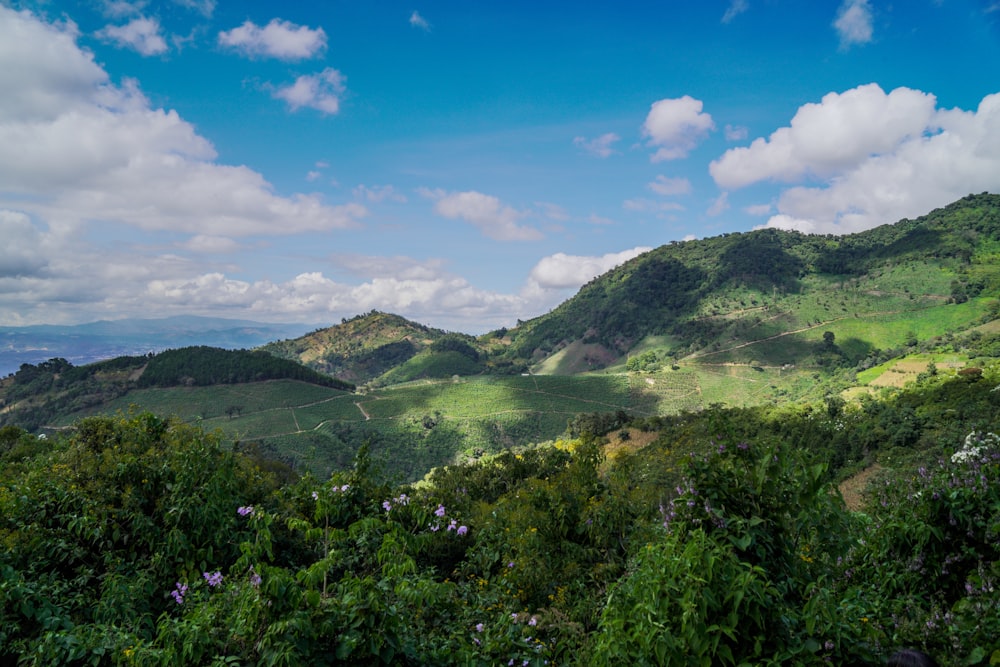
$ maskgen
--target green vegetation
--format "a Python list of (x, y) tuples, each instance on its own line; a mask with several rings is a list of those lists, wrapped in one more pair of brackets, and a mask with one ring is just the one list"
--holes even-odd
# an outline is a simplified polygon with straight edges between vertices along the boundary
[[(1000, 660), (1000, 436), (1000, 365), (993, 363), (963, 374), (940, 369), (882, 398), (796, 407), (713, 408), (674, 416), (637, 418), (607, 411), (574, 418), (572, 440), (505, 451), (460, 465), (438, 468), (418, 484), (392, 484), (364, 446), (351, 463), (325, 480), (294, 476), (255, 448), (233, 447), (224, 437), (143, 412), (86, 418), (63, 436), (45, 440), (9, 425), (0, 432), (0, 662), (25, 665), (324, 664), (580, 664), (830, 664), (879, 665), (898, 646), (915, 646), (931, 653), (946, 667), (990, 664)], [(847, 510), (832, 481), (874, 462), (880, 469), (857, 511)]]

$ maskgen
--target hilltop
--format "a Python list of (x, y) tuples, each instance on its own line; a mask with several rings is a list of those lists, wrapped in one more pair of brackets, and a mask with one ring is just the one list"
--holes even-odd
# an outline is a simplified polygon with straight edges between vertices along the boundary
[[(360, 384), (376, 380), (387, 373), (391, 375), (380, 384), (388, 384), (427, 377), (448, 377), (452, 375), (471, 375), (482, 371), (483, 367), (477, 365), (479, 355), (472, 337), (429, 327), (393, 314), (372, 311), (343, 321), (339, 325), (315, 330), (299, 338), (278, 341), (261, 346), (261, 350), (282, 358), (295, 360), (311, 368), (349, 382)], [(428, 362), (430, 356), (437, 357), (436, 364)]]

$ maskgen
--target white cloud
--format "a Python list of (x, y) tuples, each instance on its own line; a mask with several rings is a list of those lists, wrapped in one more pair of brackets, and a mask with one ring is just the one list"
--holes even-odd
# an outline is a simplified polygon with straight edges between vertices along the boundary
[(837, 17), (833, 24), (839, 36), (841, 48), (845, 49), (856, 44), (865, 44), (872, 41), (873, 33), (873, 20), (871, 7), (868, 0), (844, 0), (837, 13)]
[(727, 141), (743, 141), (748, 137), (749, 133), (748, 128), (741, 126), (735, 126), (728, 124), (724, 128), (724, 134)]
[(409, 22), (411, 26), (421, 29), (429, 32), (431, 27), (429, 23), (424, 17), (420, 15), (418, 11), (414, 10), (409, 18)]
[(144, 1), (134, 2), (130, 2), (126, 0), (104, 0), (101, 8), (103, 15), (109, 18), (118, 19), (141, 14), (147, 3)]
[(747, 0), (731, 0), (730, 4), (722, 18), (722, 23), (729, 23), (737, 16), (743, 13), (749, 9), (749, 4)]
[(750, 146), (731, 149), (710, 165), (710, 172), (717, 183), (723, 188), (737, 188), (764, 180), (792, 181), (807, 175), (823, 178), (857, 165), (872, 155), (890, 152), (906, 140), (920, 136), (930, 129), (936, 101), (933, 95), (906, 88), (898, 88), (887, 94), (876, 84), (868, 84), (840, 93), (829, 93), (818, 103), (811, 103), (800, 107), (788, 127), (777, 129), (768, 139), (756, 138)]
[(121, 86), (112, 85), (91, 54), (77, 47), (75, 26), (46, 24), (27, 12), (16, 12), (0, 6), (0, 89), (17, 93), (0, 96), (0, 204), (64, 225), (99, 219), (147, 229), (215, 236), (279, 235), (356, 226), (367, 211), (358, 204), (328, 207), (317, 195), (279, 196), (260, 174), (244, 166), (236, 167), (215, 163), (215, 148), (173, 110), (153, 109), (134, 81), (125, 80)]
[(585, 152), (601, 158), (606, 158), (617, 152), (611, 147), (614, 143), (620, 140), (620, 136), (613, 132), (604, 134), (596, 138), (589, 140), (581, 136), (574, 137), (573, 144)]
[(346, 78), (337, 69), (327, 68), (318, 74), (299, 76), (293, 84), (273, 90), (272, 94), (275, 98), (284, 100), (293, 112), (301, 108), (312, 108), (329, 115), (334, 115), (338, 113), (340, 108), (340, 99), (346, 89), (344, 82)]
[(691, 193), (692, 189), (690, 181), (686, 178), (670, 178), (663, 175), (657, 175), (654, 181), (647, 184), (647, 187), (655, 193), (665, 196), (683, 195)]
[(908, 217), (916, 217), (972, 192), (1000, 192), (1000, 93), (985, 96), (975, 111), (937, 108), (934, 95), (900, 87), (887, 95), (874, 83), (839, 94), (829, 93), (820, 103), (801, 106), (789, 126), (775, 131), (768, 140), (757, 139), (747, 148), (732, 148), (709, 167), (720, 188), (739, 188), (764, 179), (786, 181), (793, 185), (781, 192), (776, 203), (777, 213), (768, 221), (768, 226), (818, 233), (852, 233)]
[(94, 35), (102, 40), (114, 43), (121, 47), (131, 48), (145, 56), (157, 55), (166, 52), (168, 48), (165, 40), (160, 34), (160, 26), (158, 20), (143, 17), (139, 17), (122, 26), (108, 25)]
[(0, 209), (0, 238), (5, 239), (0, 245), (0, 279), (33, 276), (39, 273), (47, 264), (46, 256), (43, 247), (43, 236), (32, 223), (28, 216), (21, 212)]
[(174, 0), (175, 3), (181, 6), (198, 12), (202, 14), (206, 17), (211, 17), (216, 6), (216, 0)]
[(728, 192), (723, 192), (715, 199), (707, 210), (706, 214), (713, 217), (721, 214), (730, 208), (728, 200)]
[[(542, 234), (535, 228), (519, 225), (518, 221), (527, 215), (501, 203), (496, 197), (473, 191), (467, 191), (440, 196), (436, 202), (434, 209), (436, 213), (450, 219), (461, 219), (477, 227), (487, 237), (503, 241), (514, 241), (537, 240), (542, 238)], [(430, 196), (436, 196), (440, 192), (430, 192)]]
[(398, 272), (388, 263), (380, 267), (382, 275), (374, 276), (357, 286), (334, 281), (320, 272), (305, 272), (285, 282), (236, 280), (218, 272), (201, 274), (192, 277), (150, 281), (141, 297), (148, 308), (161, 312), (205, 312), (223, 316), (230, 312), (239, 316), (284, 321), (328, 321), (374, 309), (387, 310), (421, 322), (432, 322), (436, 325), (463, 329), (471, 320), (492, 327), (511, 324), (518, 317), (537, 312), (540, 305), (548, 305), (552, 295), (535, 294), (526, 289), (523, 295), (506, 295), (475, 288), (462, 278), (436, 270), (415, 271), (416, 262), (407, 258), (394, 258), (399, 261)]
[(714, 123), (710, 115), (702, 111), (703, 103), (686, 95), (675, 99), (669, 98), (660, 100), (652, 104), (642, 129), (643, 136), (647, 138), (649, 146), (658, 149), (651, 157), (652, 162), (684, 158), (710, 130), (714, 129)]
[(577, 256), (558, 253), (541, 259), (530, 272), (529, 279), (543, 289), (557, 289), (578, 288), (594, 278), (652, 249), (648, 247), (636, 247), (631, 249), (615, 253), (609, 253), (602, 256)]
[(322, 28), (313, 29), (276, 18), (263, 27), (258, 26), (249, 20), (240, 26), (229, 31), (219, 32), (218, 42), (221, 46), (231, 48), (251, 57), (271, 57), (283, 60), (299, 60), (315, 57), (324, 50), (327, 44), (327, 36)]
[(359, 199), (364, 199), (373, 203), (379, 203), (387, 200), (399, 203), (403, 203), (407, 202), (406, 196), (396, 190), (390, 185), (374, 186), (370, 188), (362, 184), (355, 187), (352, 191), (355, 197)]
[(770, 204), (760, 204), (758, 205), (751, 205), (744, 208), (743, 211), (749, 215), (758, 217), (770, 214), (774, 207)]

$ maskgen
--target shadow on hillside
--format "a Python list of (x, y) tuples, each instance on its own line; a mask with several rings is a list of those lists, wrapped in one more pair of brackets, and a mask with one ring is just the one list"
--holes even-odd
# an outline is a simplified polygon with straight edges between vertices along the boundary
[(817, 261), (817, 267), (821, 272), (835, 274), (860, 275), (866, 273), (876, 261), (880, 262), (910, 254), (926, 256), (945, 252), (944, 236), (940, 231), (918, 226), (900, 234), (899, 228), (884, 226), (843, 239), (840, 246)]
[(720, 285), (730, 280), (736, 281), (765, 292), (777, 288), (786, 293), (796, 293), (800, 291), (799, 279), (805, 269), (805, 264), (801, 259), (785, 251), (778, 235), (772, 230), (761, 231), (740, 236), (732, 245), (721, 254), (719, 270), (716, 283)]

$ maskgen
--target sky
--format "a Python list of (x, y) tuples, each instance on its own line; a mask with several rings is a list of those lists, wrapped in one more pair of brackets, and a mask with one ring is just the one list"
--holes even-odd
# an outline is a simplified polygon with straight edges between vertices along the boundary
[(395, 313), (430, 326), (474, 335), (544, 314), (602, 272), (660, 245), (767, 227), (844, 235), (931, 211), (970, 193), (1000, 192), (1000, 0), (729, 0), (634, 2), (315, 0), (285, 3), (244, 0), (0, 0), (0, 325), (7, 326), (188, 314), (327, 326), (372, 310)]

